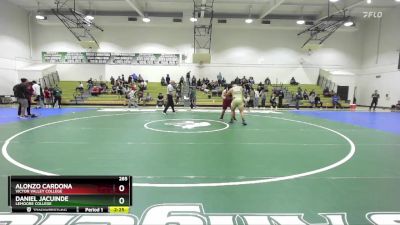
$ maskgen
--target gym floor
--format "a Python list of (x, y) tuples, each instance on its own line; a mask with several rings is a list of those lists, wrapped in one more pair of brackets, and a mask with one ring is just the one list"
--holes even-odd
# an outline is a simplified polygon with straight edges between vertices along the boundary
[(384, 112), (294, 111), (275, 112), (259, 110), (245, 113), (248, 126), (241, 126), (240, 119), (232, 125), (228, 123), (230, 115), (226, 115), (224, 121), (219, 120), (219, 109), (189, 111), (181, 109), (176, 113), (163, 114), (153, 109), (129, 110), (121, 108), (71, 108), (34, 110), (39, 118), (23, 120), (16, 118), (16, 108), (0, 108), (0, 140), (2, 147), (0, 164), (0, 212), (7, 212), (7, 175), (133, 175), (133, 200), (132, 213), (139, 216), (150, 206), (166, 203), (201, 203), (207, 213), (304, 213), (304, 218), (313, 223), (325, 222), (318, 213), (346, 213), (349, 224), (367, 224), (366, 214), (370, 212), (386, 212), (399, 211), (400, 193), (400, 114)]

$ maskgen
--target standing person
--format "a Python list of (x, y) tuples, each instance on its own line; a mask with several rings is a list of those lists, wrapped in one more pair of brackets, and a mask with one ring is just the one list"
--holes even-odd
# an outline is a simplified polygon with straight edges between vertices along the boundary
[(172, 81), (168, 84), (167, 89), (167, 103), (164, 109), (163, 114), (166, 115), (166, 113), (169, 107), (171, 106), (173, 112), (175, 112), (174, 106), (173, 95), (175, 88), (174, 89), (175, 81)]
[(275, 110), (277, 106), (276, 99), (276, 93), (274, 92), (273, 91), (270, 98), (271, 109), (272, 111), (275, 107)]
[[(36, 116), (35, 114), (31, 114), (32, 97), (34, 95), (34, 91), (32, 87), (33, 83), (31, 82), (27, 82), (25, 83), (26, 85), (27, 90), (26, 95), (26, 97), (28, 101), (28, 106), (26, 110), (27, 112), (27, 116), (33, 117), (37, 117)], [(20, 115), (20, 110), (19, 113)]]
[(18, 116), (22, 119), (26, 118), (26, 111), (28, 106), (27, 91), (26, 82), (27, 84), (27, 79), (25, 78), (21, 78), (21, 83), (18, 84), (13, 87), (14, 97), (16, 97), (19, 105), (18, 114)]
[(376, 109), (376, 107), (378, 103), (378, 98), (379, 100), (380, 96), (378, 93), (378, 90), (375, 90), (371, 97), (372, 97), (372, 101), (370, 107), (369, 106), (369, 111), (371, 111), (372, 107), (374, 107), (373, 110), (374, 112)]
[(128, 104), (128, 108), (131, 108), (132, 105), (135, 109), (136, 108), (138, 107), (137, 101), (138, 103), (137, 98), (137, 92), (135, 88), (136, 87), (132, 87), (130, 91), (127, 94)]
[(259, 106), (259, 100), (260, 94), (258, 90), (256, 88), (254, 91), (254, 95), (253, 108), (258, 108)]
[(279, 90), (278, 95), (278, 107), (281, 108), (282, 108), (282, 104), (284, 96), (283, 90)]
[(229, 93), (228, 92), (232, 87), (231, 85), (227, 85), (223, 91), (221, 95), (221, 96), (223, 100), (222, 107), (222, 112), (220, 118), (220, 120), (223, 120), (226, 109), (231, 107), (232, 100), (232, 96), (227, 94)]
[(168, 73), (166, 76), (166, 82), (168, 86), (170, 83), (170, 77)]
[(32, 81), (33, 85), (32, 84), (33, 92), (34, 96), (36, 97), (35, 100), (37, 104), (36, 108), (44, 108), (43, 97), (43, 92), (41, 87), (36, 81)]
[(266, 107), (266, 93), (264, 89), (261, 89), (260, 93), (261, 101), (261, 107), (264, 108)]
[(191, 108), (192, 109), (196, 107), (197, 107), (196, 104), (196, 88), (194, 86), (190, 86), (189, 93), (190, 106)]
[(51, 107), (49, 106), (52, 105), (52, 97), (51, 92), (48, 87), (45, 87), (44, 91), (45, 107), (47, 108)]
[(302, 98), (302, 93), (301, 92), (297, 92), (295, 96), (295, 100), (296, 104), (295, 106), (298, 111), (299, 109), (300, 101)]
[(232, 88), (228, 91), (228, 95), (231, 95), (233, 99), (231, 105), (232, 116), (230, 122), (231, 123), (233, 123), (236, 118), (235, 112), (236, 108), (239, 108), (240, 113), (243, 125), (247, 125), (246, 121), (245, 123), (244, 112), (244, 108), (243, 91), (242, 87), (235, 84), (234, 84)]
[(62, 91), (58, 86), (57, 84), (56, 86), (53, 90), (53, 94), (54, 98), (53, 107), (54, 108), (57, 102), (59, 108), (61, 108), (62, 92)]

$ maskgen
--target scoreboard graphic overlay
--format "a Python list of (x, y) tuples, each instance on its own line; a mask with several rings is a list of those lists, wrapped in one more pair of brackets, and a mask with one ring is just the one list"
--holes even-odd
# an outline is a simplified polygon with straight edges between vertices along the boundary
[(8, 181), (9, 198), (8, 205), (12, 208), (12, 212), (30, 212), (34, 213), (63, 212), (88, 213), (129, 213), (129, 208), (132, 204), (132, 176), (9, 176)]

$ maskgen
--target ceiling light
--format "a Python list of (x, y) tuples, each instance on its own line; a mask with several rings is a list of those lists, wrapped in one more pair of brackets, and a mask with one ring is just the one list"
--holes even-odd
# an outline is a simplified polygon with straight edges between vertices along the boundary
[(44, 16), (39, 13), (34, 17), (38, 20), (45, 20), (46, 19), (45, 16)]
[(89, 14), (90, 15), (86, 15), (85, 18), (85, 20), (89, 21), (94, 20), (94, 17)]
[(372, 2), (372, 0), (366, 0), (367, 4), (371, 4)]
[(192, 22), (197, 22), (197, 18), (193, 17), (191, 17), (190, 20)]
[(395, 2), (400, 2), (400, 0), (395, 0)]
[(305, 20), (304, 20), (300, 19), (302, 20), (298, 20), (295, 22), (299, 25), (301, 25), (305, 24)]
[(329, 0), (329, 1), (334, 3), (340, 1), (338, 0)]
[(142, 21), (146, 23), (149, 23), (151, 21), (149, 17), (148, 19), (147, 15), (146, 17), (143, 17)]
[(249, 18), (248, 17), (245, 21), (245, 23), (250, 24), (253, 22), (253, 19)]
[(349, 27), (354, 25), (354, 22), (352, 21), (348, 21), (344, 23), (344, 26)]

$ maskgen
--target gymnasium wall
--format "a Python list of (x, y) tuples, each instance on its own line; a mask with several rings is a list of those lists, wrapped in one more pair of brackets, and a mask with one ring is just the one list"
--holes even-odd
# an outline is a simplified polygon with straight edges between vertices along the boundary
[[(159, 81), (161, 77), (168, 73), (176, 79), (190, 70), (197, 77), (208, 77), (214, 80), (220, 71), (227, 80), (231, 80), (238, 76), (254, 76), (257, 82), (263, 80), (268, 76), (274, 81), (287, 83), (293, 75), (301, 83), (316, 83), (320, 67), (353, 70), (359, 67), (361, 63), (361, 44), (358, 39), (362, 36), (357, 30), (349, 31), (338, 31), (325, 43), (324, 48), (310, 55), (300, 48), (308, 36), (298, 37), (299, 28), (282, 29), (253, 27), (249, 28), (243, 27), (235, 29), (218, 26), (213, 31), (212, 64), (206, 65), (191, 64), (191, 56), (193, 52), (193, 27), (189, 25), (171, 25), (167, 27), (124, 25), (104, 26), (105, 31), (94, 33), (100, 44), (100, 51), (121, 52), (158, 53), (176, 53), (189, 56), (180, 66), (139, 66), (107, 65), (103, 66), (91, 65), (58, 65), (58, 69), (63, 80), (85, 80), (91, 77), (97, 79), (101, 76), (107, 79), (112, 75), (117, 76), (123, 73), (126, 75), (135, 72), (141, 74), (150, 81)], [(34, 51), (34, 59), (40, 61), (40, 52), (45, 51), (84, 51), (66, 28), (60, 25), (40, 25), (35, 22), (33, 35)]]
[(400, 82), (400, 72), (398, 69), (398, 61), (400, 46), (400, 27), (399, 23), (400, 19), (400, 6), (391, 10), (384, 11), (382, 20), (376, 19), (368, 19), (361, 28), (363, 32), (363, 49), (361, 70), (356, 80), (357, 88), (357, 96), (358, 104), (365, 105), (369, 105), (371, 101), (371, 95), (375, 89), (377, 90), (382, 94), (377, 106), (385, 107), (389, 107), (400, 100), (400, 90), (399, 86)]
[(7, 1), (0, 1), (0, 52), (0, 76), (1, 80), (0, 85), (0, 95), (8, 95), (12, 94), (12, 87), (18, 82), (17, 69), (30, 64), (30, 56), (28, 18), (28, 14), (26, 11)]

